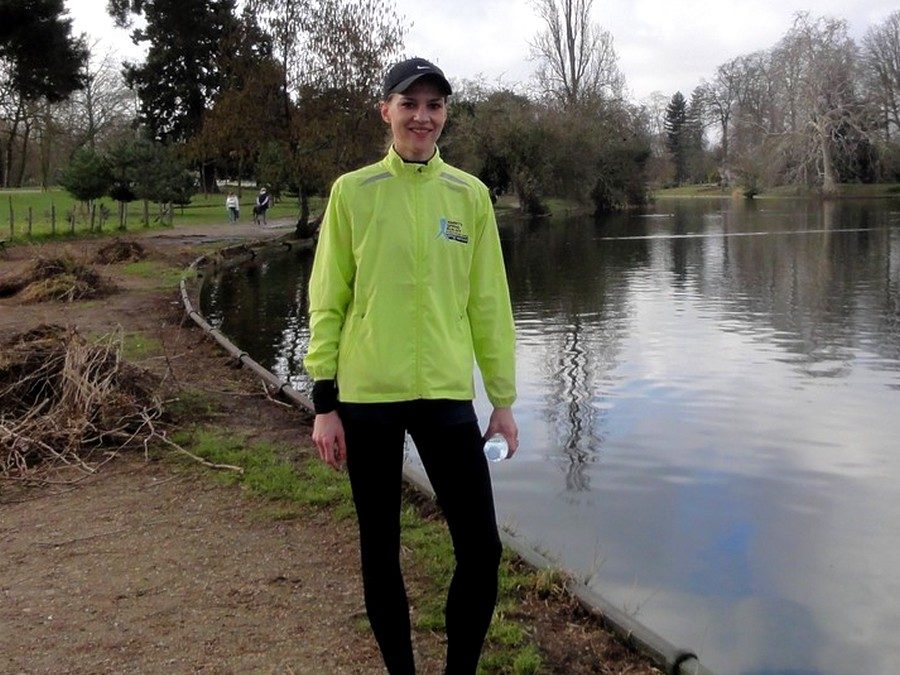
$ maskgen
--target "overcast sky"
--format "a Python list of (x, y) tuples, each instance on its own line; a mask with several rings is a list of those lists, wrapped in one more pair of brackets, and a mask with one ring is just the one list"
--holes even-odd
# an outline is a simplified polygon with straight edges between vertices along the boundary
[[(657, 90), (670, 97), (678, 89), (687, 96), (702, 78), (709, 78), (717, 66), (738, 55), (771, 47), (790, 27), (795, 12), (809, 10), (814, 16), (829, 15), (848, 20), (852, 37), (860, 39), (870, 25), (881, 22), (898, 7), (897, 0), (739, 0), (594, 0), (594, 20), (611, 33), (631, 97), (637, 102)], [(427, 4), (417, 0), (395, 0), (399, 13), (413, 24), (406, 37), (406, 53), (432, 59), (452, 79), (483, 78), (490, 83), (500, 81), (508, 85), (529, 80), (535, 64), (529, 60), (529, 41), (541, 26), (528, 0), (433, 0)], [(115, 30), (105, 12), (106, 0), (66, 0), (77, 30), (112, 45), (125, 57), (137, 54), (124, 31)]]

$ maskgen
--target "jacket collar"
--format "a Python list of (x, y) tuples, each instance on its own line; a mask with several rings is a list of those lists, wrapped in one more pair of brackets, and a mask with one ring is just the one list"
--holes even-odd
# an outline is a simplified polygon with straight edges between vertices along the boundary
[(390, 173), (396, 176), (423, 174), (431, 176), (438, 175), (445, 165), (440, 155), (439, 149), (435, 146), (435, 153), (426, 164), (406, 162), (396, 152), (393, 145), (389, 148), (387, 156), (382, 161), (384, 165)]

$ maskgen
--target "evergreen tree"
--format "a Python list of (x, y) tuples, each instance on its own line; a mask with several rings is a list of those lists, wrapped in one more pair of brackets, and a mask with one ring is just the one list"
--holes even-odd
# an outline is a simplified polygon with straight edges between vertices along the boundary
[(109, 166), (111, 182), (108, 192), (109, 196), (119, 204), (118, 213), (119, 229), (125, 230), (126, 224), (126, 214), (127, 204), (137, 199), (135, 187), (143, 167), (141, 163), (143, 158), (147, 153), (142, 153), (142, 146), (150, 143), (146, 141), (136, 141), (132, 139), (123, 139), (110, 148), (107, 154), (107, 161)]
[(5, 1), (0, 4), (0, 70), (15, 92), (25, 100), (45, 99), (51, 102), (59, 102), (84, 85), (82, 72), (87, 60), (87, 51), (81, 40), (71, 35), (71, 19), (65, 18), (64, 0), (20, 0), (16, 2)]
[[(25, 169), (29, 133), (35, 118), (35, 110), (41, 106), (41, 102), (59, 102), (84, 85), (83, 69), (87, 60), (87, 51), (81, 39), (71, 36), (71, 20), (65, 17), (64, 0), (1, 0), (0, 5), (0, 129), (4, 138), (0, 139), (0, 186), (21, 185)], [(16, 152), (19, 156), (18, 172), (12, 167)]]
[(73, 196), (86, 204), (90, 218), (90, 229), (94, 228), (94, 201), (106, 194), (111, 184), (111, 176), (109, 166), (106, 160), (95, 151), (88, 148), (83, 148), (74, 155), (69, 165), (62, 175), (60, 181), (61, 185)]
[(706, 169), (704, 139), (705, 116), (706, 106), (703, 89), (698, 86), (692, 93), (689, 104), (687, 105), (685, 119), (685, 132), (684, 136), (687, 174), (688, 179), (693, 182), (703, 182), (706, 178)]
[(149, 43), (146, 61), (142, 64), (125, 64), (126, 83), (136, 91), (140, 102), (139, 117), (152, 139), (163, 142), (183, 142), (192, 137), (201, 127), (204, 112), (222, 87), (225, 77), (219, 65), (219, 55), (224, 39), (236, 32), (235, 0), (109, 0), (109, 10), (119, 26), (129, 26), (133, 14), (143, 16), (145, 27), (133, 30), (132, 39), (135, 44)]
[(171, 148), (143, 141), (134, 145), (134, 156), (132, 160), (137, 170), (133, 182), (133, 191), (138, 198), (157, 204), (159, 209), (158, 220), (171, 225), (172, 217), (171, 204), (183, 205), (189, 203), (196, 186), (193, 177)]
[(186, 155), (196, 160), (215, 158), (220, 175), (237, 178), (240, 197), (242, 179), (255, 170), (258, 156), (265, 145), (272, 142), (287, 144), (288, 129), (283, 120), (285, 104), (282, 95), (283, 74), (279, 63), (273, 58), (270, 38), (261, 29), (254, 13), (246, 6), (235, 29), (225, 36), (219, 62), (225, 81), (223, 88), (204, 116), (201, 131), (187, 144)]
[(684, 97), (679, 90), (673, 96), (666, 109), (665, 118), (665, 127), (667, 146), (673, 158), (676, 173), (675, 178), (679, 184), (683, 183), (687, 177), (688, 171), (688, 155), (690, 144), (690, 131), (687, 122), (687, 105)]

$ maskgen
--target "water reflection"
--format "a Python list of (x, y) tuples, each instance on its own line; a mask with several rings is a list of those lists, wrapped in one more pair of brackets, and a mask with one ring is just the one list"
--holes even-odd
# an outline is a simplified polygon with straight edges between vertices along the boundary
[(203, 287), (202, 307), (211, 324), (218, 327), (238, 345), (299, 391), (309, 390), (309, 383), (303, 372), (302, 360), (306, 352), (309, 336), (307, 321), (308, 304), (306, 291), (311, 264), (310, 252), (297, 251), (289, 253), (272, 252), (238, 267), (233, 272), (212, 278)]
[[(900, 203), (708, 200), (662, 202), (649, 212), (602, 220), (506, 224), (502, 232), (519, 338), (519, 416), (522, 446), (516, 460), (493, 467), (501, 521), (558, 558), (578, 576), (589, 576), (599, 591), (673, 641), (697, 649), (707, 665), (722, 673), (887, 673), (900, 658), (894, 635), (900, 620), (900, 500), (900, 415)], [(206, 288), (205, 311), (244, 348), (301, 387), (300, 360), (307, 341), (305, 288), (310, 259), (292, 255), (216, 281)]]

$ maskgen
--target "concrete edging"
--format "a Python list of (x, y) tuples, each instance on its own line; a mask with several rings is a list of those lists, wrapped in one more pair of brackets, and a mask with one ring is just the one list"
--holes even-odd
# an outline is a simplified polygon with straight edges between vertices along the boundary
[[(313, 406), (309, 398), (296, 391), (293, 387), (276, 376), (251, 358), (249, 354), (235, 346), (220, 330), (211, 326), (199, 312), (194, 309), (187, 290), (187, 278), (193, 272), (200, 281), (195, 293), (199, 296), (204, 274), (201, 268), (210, 261), (217, 267), (218, 262), (205, 253), (192, 262), (180, 279), (180, 292), (186, 315), (192, 319), (203, 331), (214, 339), (230, 356), (234, 357), (238, 364), (246, 367), (261, 378), (275, 393), (282, 395), (292, 404), (308, 412), (313, 412)], [(256, 257), (256, 247), (269, 246), (269, 241), (247, 243), (224, 248), (219, 253), (231, 252), (236, 255), (229, 255), (226, 259), (231, 264), (236, 264), (242, 254), (246, 254), (251, 259)], [(281, 240), (281, 245), (286, 245), (290, 250), (295, 242)]]

